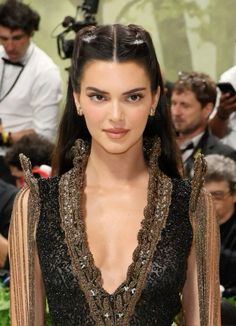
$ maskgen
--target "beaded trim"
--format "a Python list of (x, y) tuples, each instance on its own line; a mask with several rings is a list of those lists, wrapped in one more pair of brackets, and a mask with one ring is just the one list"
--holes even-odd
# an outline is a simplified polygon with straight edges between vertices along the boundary
[(77, 144), (78, 150), (74, 168), (62, 177), (59, 184), (61, 225), (65, 233), (65, 239), (69, 252), (71, 258), (73, 271), (84, 293), (90, 308), (91, 317), (93, 318), (97, 325), (103, 325), (110, 326), (114, 325), (121, 326), (128, 325), (136, 304), (139, 299), (148, 274), (155, 249), (161, 237), (161, 232), (165, 226), (171, 201), (172, 185), (171, 180), (158, 169), (157, 162), (157, 158), (160, 146), (159, 141), (155, 141), (153, 147), (153, 152), (150, 157), (149, 164), (150, 176), (148, 190), (148, 202), (144, 211), (144, 215), (138, 235), (138, 244), (133, 253), (133, 260), (128, 269), (126, 279), (115, 291), (112, 295), (106, 292), (102, 287), (101, 271), (95, 266), (93, 256), (89, 249), (83, 214), (83, 195), (85, 183), (85, 170), (89, 153), (88, 147), (81, 140)]
[(29, 276), (28, 274), (29, 280), (29, 293), (28, 304), (29, 310), (28, 321), (28, 325), (34, 325), (35, 315), (35, 302), (34, 279), (34, 275), (35, 255), (36, 247), (35, 234), (37, 227), (40, 214), (40, 210), (39, 189), (37, 179), (33, 176), (31, 163), (29, 159), (25, 155), (21, 154), (19, 156), (22, 168), (24, 172), (24, 177), (27, 184), (30, 188), (30, 192), (28, 202), (28, 215), (27, 217), (28, 221), (27, 225), (28, 225), (27, 235), (28, 245), (28, 256)]
[[(204, 183), (204, 178), (206, 170), (206, 162), (203, 155), (199, 155), (196, 159), (194, 165), (194, 175), (192, 181), (192, 190), (190, 200), (190, 205), (189, 209), (190, 213), (190, 218), (194, 232), (194, 239), (196, 246), (197, 272), (198, 276), (198, 287), (199, 299), (200, 319), (201, 325), (218, 325), (218, 321), (220, 317), (218, 312), (219, 298), (219, 287), (218, 272), (219, 268), (218, 264), (219, 250), (219, 229), (217, 224), (212, 202), (211, 197), (202, 187)], [(214, 255), (211, 253), (214, 249)]]
[(194, 212), (196, 209), (197, 204), (199, 199), (200, 192), (204, 183), (204, 179), (207, 167), (206, 160), (205, 162), (204, 155), (200, 154), (196, 157), (196, 158), (194, 162), (194, 174), (193, 178), (191, 182), (192, 186), (191, 198), (190, 203), (190, 212)]

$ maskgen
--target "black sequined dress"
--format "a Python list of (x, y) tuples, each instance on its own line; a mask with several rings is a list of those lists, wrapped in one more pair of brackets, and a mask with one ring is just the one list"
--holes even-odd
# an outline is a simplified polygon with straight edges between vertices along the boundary
[[(68, 248), (60, 216), (63, 212), (63, 207), (59, 208), (59, 178), (52, 178), (48, 180), (43, 179), (39, 181), (41, 203), (41, 212), (37, 232), (37, 245), (47, 296), (50, 313), (53, 325), (117, 325), (170, 326), (181, 307), (181, 292), (185, 281), (187, 261), (192, 239), (192, 229), (189, 219), (189, 202), (191, 187), (188, 181), (173, 180), (169, 185), (172, 189), (169, 208), (164, 225), (158, 224), (162, 229), (160, 234), (153, 234), (156, 230), (149, 220), (150, 211), (161, 219), (160, 212), (155, 212), (156, 207), (152, 204), (146, 211), (139, 236), (139, 244), (134, 254), (133, 263), (129, 270), (127, 278), (111, 296), (101, 286), (99, 272), (94, 265), (88, 249), (86, 240), (84, 240), (84, 221), (77, 221), (77, 236), (82, 238), (77, 241), (77, 248)], [(68, 225), (69, 236), (73, 238), (73, 232)], [(63, 194), (63, 201), (68, 200), (67, 194)], [(163, 196), (168, 196), (167, 190), (163, 189)], [(164, 207), (157, 207), (160, 211)], [(150, 250), (151, 256), (146, 252)]]
[(149, 172), (149, 181), (147, 199), (147, 205), (144, 209), (143, 218), (137, 238), (138, 243), (133, 253), (132, 262), (128, 268), (126, 278), (111, 295), (104, 290), (100, 271), (95, 265), (93, 257), (89, 249), (83, 213), (86, 167), (89, 154), (87, 145), (79, 139), (75, 151), (74, 168), (59, 177), (38, 180), (33, 176), (30, 162), (24, 155), (20, 156), (27, 186), (17, 196), (14, 206), (9, 241), (11, 264), (11, 315), (15, 325), (30, 326), (42, 325), (43, 309), (41, 287), (38, 282), (40, 276), (35, 274), (35, 256), (37, 250), (48, 302), (49, 309), (53, 326), (82, 326), (87, 325), (110, 326), (126, 326), (130, 325), (143, 326), (171, 326), (176, 316), (181, 310), (181, 295), (186, 278), (188, 257), (194, 240), (194, 251), (196, 259), (200, 325), (210, 326), (219, 324), (219, 288), (218, 269), (219, 235), (211, 197), (202, 187), (206, 165), (202, 156), (196, 158), (193, 180), (169, 179), (158, 167), (158, 141), (154, 141), (152, 146), (143, 146)]

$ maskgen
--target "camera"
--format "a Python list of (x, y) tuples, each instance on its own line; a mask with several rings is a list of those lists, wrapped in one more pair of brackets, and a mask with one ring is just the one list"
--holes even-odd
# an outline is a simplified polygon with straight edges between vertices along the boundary
[(57, 35), (57, 47), (59, 56), (63, 59), (71, 58), (72, 56), (74, 44), (74, 39), (68, 39), (68, 33), (72, 31), (76, 33), (81, 29), (84, 27), (93, 25), (97, 25), (97, 23), (95, 17), (96, 12), (97, 14), (99, 0), (84, 0), (82, 6), (77, 6), (77, 15), (79, 11), (82, 11), (83, 15), (83, 19), (82, 21), (78, 21), (74, 18), (70, 16), (66, 16), (63, 21), (62, 25), (65, 29), (64, 31)]

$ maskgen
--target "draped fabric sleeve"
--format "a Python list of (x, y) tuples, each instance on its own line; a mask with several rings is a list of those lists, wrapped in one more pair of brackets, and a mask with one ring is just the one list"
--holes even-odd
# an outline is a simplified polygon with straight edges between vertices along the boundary
[(9, 233), (9, 246), (10, 268), (10, 302), (11, 326), (44, 326), (44, 309), (45, 305), (43, 284), (39, 264), (35, 239), (35, 234), (40, 211), (39, 202), (39, 194), (37, 181), (33, 176), (31, 170), (31, 165), (29, 161), (25, 156), (21, 155), (21, 162), (25, 175), (25, 179), (27, 184), (18, 194), (15, 199), (13, 209)]
[(215, 214), (215, 209), (210, 194), (203, 188), (206, 165), (202, 155), (200, 155), (195, 162), (194, 176), (192, 180), (192, 190), (190, 202), (190, 217), (193, 228), (194, 236), (193, 241), (194, 255), (195, 259), (197, 276), (196, 275), (200, 320), (200, 325), (203, 326), (221, 325), (220, 318), (220, 296), (219, 273), (219, 251), (220, 247), (219, 226)]

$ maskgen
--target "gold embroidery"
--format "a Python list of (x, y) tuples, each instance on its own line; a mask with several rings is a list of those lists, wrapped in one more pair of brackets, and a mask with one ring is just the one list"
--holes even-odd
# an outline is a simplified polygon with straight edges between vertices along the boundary
[(219, 253), (219, 228), (217, 224), (212, 201), (210, 197), (202, 187), (204, 180), (204, 176), (206, 169), (206, 164), (202, 155), (196, 159), (194, 170), (194, 176), (192, 182), (192, 190), (190, 202), (190, 217), (194, 232), (194, 240), (196, 244), (197, 269), (198, 271), (198, 289), (201, 325), (207, 326), (218, 325), (218, 321), (220, 317), (218, 313), (219, 301), (219, 282), (218, 275), (219, 267), (218, 263)]
[(39, 192), (37, 180), (33, 175), (30, 160), (22, 154), (20, 154), (20, 159), (24, 173), (25, 180), (30, 188), (30, 192), (28, 202), (28, 230), (27, 234), (28, 242), (28, 250), (29, 282), (29, 318), (28, 325), (34, 325), (35, 315), (35, 304), (34, 281), (34, 270), (35, 262), (36, 242), (35, 235), (37, 227), (40, 214), (40, 207)]
[[(158, 141), (154, 142), (152, 155), (150, 155), (149, 166), (150, 174), (148, 192), (148, 203), (144, 211), (144, 216), (138, 236), (138, 245), (133, 254), (133, 261), (128, 269), (126, 279), (116, 290), (112, 295), (108, 294), (102, 287), (100, 270), (95, 266), (93, 258), (88, 246), (86, 234), (84, 218), (82, 214), (85, 170), (89, 151), (87, 146), (82, 141), (78, 142), (79, 151), (76, 158), (75, 167), (62, 177), (59, 185), (61, 225), (65, 233), (65, 240), (67, 244), (72, 263), (73, 270), (85, 295), (90, 308), (91, 315), (97, 325), (104, 325), (108, 326), (112, 325), (123, 326), (128, 325), (136, 304), (140, 296), (149, 271), (153, 255), (157, 244), (160, 240), (162, 230), (165, 226), (171, 200), (172, 186), (171, 180), (167, 177), (158, 169), (157, 164), (158, 154), (160, 145)], [(149, 150), (145, 152), (149, 156)]]
[(190, 204), (190, 211), (193, 212), (196, 210), (196, 206), (199, 198), (200, 191), (204, 183), (204, 178), (206, 171), (207, 165), (206, 167), (206, 162), (203, 155), (198, 155), (194, 162), (194, 175), (192, 181), (192, 190)]

